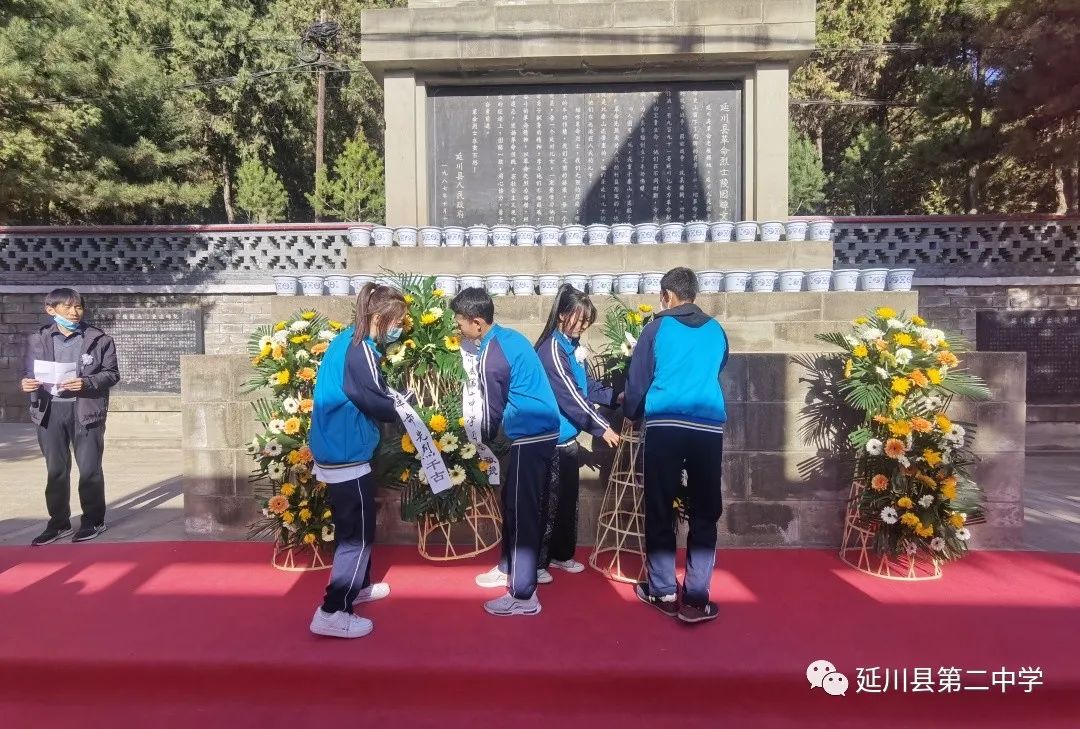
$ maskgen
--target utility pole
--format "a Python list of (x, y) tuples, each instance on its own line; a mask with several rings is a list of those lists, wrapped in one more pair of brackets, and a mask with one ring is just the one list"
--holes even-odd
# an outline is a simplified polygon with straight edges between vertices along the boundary
[[(325, 104), (326, 88), (326, 80), (325, 63), (320, 52), (319, 61), (319, 68), (317, 72), (317, 96), (316, 117), (315, 162), (316, 180), (318, 181), (324, 165)], [(320, 23), (326, 22), (326, 11), (321, 9), (319, 19)], [(317, 221), (320, 216), (316, 216)]]

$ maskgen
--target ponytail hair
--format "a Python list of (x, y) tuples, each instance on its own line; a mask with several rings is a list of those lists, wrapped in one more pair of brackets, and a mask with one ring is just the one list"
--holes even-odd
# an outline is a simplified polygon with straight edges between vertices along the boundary
[(560, 324), (560, 317), (564, 317), (567, 322), (575, 318), (589, 326), (593, 324), (597, 317), (597, 310), (589, 297), (569, 284), (562, 284), (558, 291), (543, 330), (535, 344), (537, 348), (551, 336)]
[(356, 297), (353, 343), (358, 344), (370, 335), (372, 322), (377, 316), (376, 333), (376, 342), (384, 342), (391, 325), (406, 315), (407, 307), (403, 294), (398, 290), (388, 286), (368, 282), (361, 289)]

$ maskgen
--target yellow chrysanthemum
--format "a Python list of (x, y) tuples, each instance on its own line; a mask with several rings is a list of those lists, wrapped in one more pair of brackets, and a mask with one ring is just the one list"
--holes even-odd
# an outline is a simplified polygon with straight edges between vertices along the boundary
[(317, 539), (315, 535), (309, 532), (309, 533), (305, 534), (303, 538), (303, 544), (310, 545), (315, 543)]
[(486, 473), (489, 469), (489, 464), (485, 461), (481, 461), (478, 465), (479, 471)]
[(925, 326), (926, 322), (924, 319), (917, 315), (911, 315), (911, 322), (917, 326)]
[(328, 520), (332, 518), (332, 511), (329, 509), (324, 510), (324, 511), (322, 515), (322, 519), (324, 520)]
[(916, 534), (921, 537), (926, 538), (932, 537), (934, 533), (933, 526), (920, 524), (919, 526), (915, 528)]
[(893, 336), (894, 341), (898, 346), (905, 347), (910, 347), (915, 345), (915, 341), (911, 335), (903, 332), (900, 332)]
[(404, 469), (400, 475), (399, 480), (403, 483), (407, 482), (411, 476), (411, 471), (408, 469)]
[(310, 321), (314, 319), (317, 314), (313, 311), (303, 311), (300, 316), (303, 320)]
[(911, 499), (906, 496), (904, 496), (896, 501), (898, 507), (905, 509), (911, 509), (914, 505)]
[(287, 457), (287, 459), (290, 465), (296, 465), (300, 463), (300, 455), (298, 451), (290, 451)]
[(415, 349), (417, 345), (416, 344), (415, 340), (411, 339), (406, 339), (403, 343), (403, 345), (410, 349)]
[(294, 435), (300, 432), (301, 427), (301, 423), (300, 419), (296, 417), (292, 417), (285, 421), (283, 432), (288, 435)]
[(272, 376), (274, 381), (278, 386), (282, 386), (286, 385), (289, 381), (291, 376), (289, 370), (282, 370)]
[(895, 377), (892, 379), (891, 390), (900, 394), (906, 394), (910, 391), (911, 381), (904, 377)]
[(880, 307), (874, 312), (877, 316), (884, 319), (895, 318), (897, 313), (892, 308), (886, 307)]
[(284, 321), (278, 321), (274, 326), (274, 331), (281, 331), (285, 329), (288, 324)]
[(891, 434), (898, 437), (905, 437), (913, 432), (911, 423), (905, 420), (898, 420), (900, 421), (895, 421), (888, 426), (888, 428)]
[(899, 409), (903, 405), (905, 398), (903, 395), (897, 395), (890, 399), (889, 406), (890, 410), (894, 411)]
[(401, 448), (403, 452), (411, 454), (416, 452), (416, 448), (408, 434), (404, 434), (401, 438)]
[(962, 527), (965, 524), (966, 520), (965, 516), (962, 514), (957, 512), (950, 515), (949, 520), (950, 523), (953, 527), (958, 528)]
[(343, 329), (345, 325), (342, 322), (334, 320), (329, 320), (328, 325), (332, 330), (337, 331)]
[(464, 428), (465, 424), (465, 418), (463, 417), (459, 417), (458, 420), (458, 426), (462, 428)]
[(279, 345), (273, 345), (271, 349), (271, 355), (274, 360), (280, 361), (284, 359), (284, 348)]
[(444, 415), (437, 413), (432, 415), (428, 422), (428, 425), (431, 430), (436, 433), (441, 433), (445, 431), (448, 425), (448, 421)]
[(926, 375), (930, 383), (934, 385), (939, 385), (942, 383), (943, 379), (942, 375), (939, 369), (931, 368), (926, 371)]
[(853, 322), (854, 325), (860, 326), (864, 325), (868, 323), (867, 317), (860, 316), (854, 319)]
[(445, 297), (445, 292), (442, 288), (437, 288), (432, 291), (434, 297), (442, 298)]
[(290, 342), (297, 345), (306, 343), (311, 340), (311, 335), (298, 335), (290, 338)]
[(282, 522), (286, 524), (292, 524), (295, 520), (295, 514), (291, 511), (286, 511), (281, 514)]
[(414, 303), (415, 299), (415, 297), (410, 294), (405, 294), (403, 298), (406, 304), (410, 304)]
[(919, 518), (913, 513), (909, 511), (903, 514), (900, 518), (901, 523), (905, 525), (913, 528), (920, 523)]
[(444, 345), (448, 350), (453, 351), (460, 351), (460, 341), (459, 337), (451, 335), (452, 336), (444, 336)]
[(949, 432), (952, 428), (952, 422), (945, 414), (938, 414), (935, 419), (935, 423), (940, 430), (944, 432)]
[(640, 304), (638, 307), (639, 312), (644, 313), (649, 313), (653, 311), (653, 306), (646, 304)]
[(932, 449), (925, 449), (923, 452), (923, 457), (929, 466), (935, 467), (941, 463), (942, 459), (940, 453)]
[(850, 378), (852, 374), (854, 364), (852, 359), (847, 359), (844, 370), (844, 378)]
[(299, 511), (299, 517), (303, 523), (309, 522), (312, 516), (312, 512), (310, 508), (304, 508)]
[(439, 320), (439, 318), (433, 312), (428, 311), (421, 314), (421, 324), (425, 326), (430, 325)]
[(852, 352), (853, 356), (860, 358), (864, 358), (868, 356), (868, 350), (866, 345), (860, 343), (853, 347)]

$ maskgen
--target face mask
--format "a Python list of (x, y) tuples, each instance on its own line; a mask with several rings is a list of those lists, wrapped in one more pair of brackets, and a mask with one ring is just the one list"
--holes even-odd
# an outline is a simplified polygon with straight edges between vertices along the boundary
[(403, 332), (403, 327), (393, 327), (387, 330), (386, 337), (386, 341), (389, 343), (396, 342), (401, 336)]
[(53, 317), (55, 323), (60, 326), (72, 331), (79, 329), (79, 323), (74, 322), (56, 313)]

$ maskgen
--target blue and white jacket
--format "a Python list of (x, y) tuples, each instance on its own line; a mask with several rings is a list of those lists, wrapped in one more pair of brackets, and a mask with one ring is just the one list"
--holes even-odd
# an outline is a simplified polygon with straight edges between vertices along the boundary
[(643, 330), (633, 353), (625, 391), (624, 410), (628, 418), (636, 420), (644, 416), (647, 427), (653, 425), (675, 426), (721, 432), (727, 419), (725, 403), (719, 377), (728, 359), (728, 340), (722, 326), (694, 304), (685, 304), (659, 313)]
[(381, 356), (374, 341), (370, 337), (357, 344), (352, 343), (354, 328), (350, 326), (336, 336), (323, 356), (314, 390), (312, 420), (308, 441), (315, 461), (322, 472), (353, 470), (371, 460), (379, 443), (380, 433), (375, 421), (394, 422), (398, 417), (379, 367)]
[(482, 432), (483, 441), (489, 442), (496, 436), (501, 425), (510, 441), (554, 439), (559, 429), (559, 413), (557, 404), (543, 366), (528, 340), (518, 332), (495, 324), (477, 345), (464, 341), (462, 345), (479, 357), (479, 377), (485, 405)]
[(559, 431), (559, 444), (566, 443), (576, 438), (580, 432), (587, 431), (598, 438), (611, 426), (594, 408), (593, 403), (608, 406), (612, 405), (613, 393), (611, 388), (605, 388), (589, 376), (584, 365), (575, 355), (578, 344), (556, 328), (549, 337), (537, 345), (536, 349), (544, 368), (558, 404), (560, 424)]

